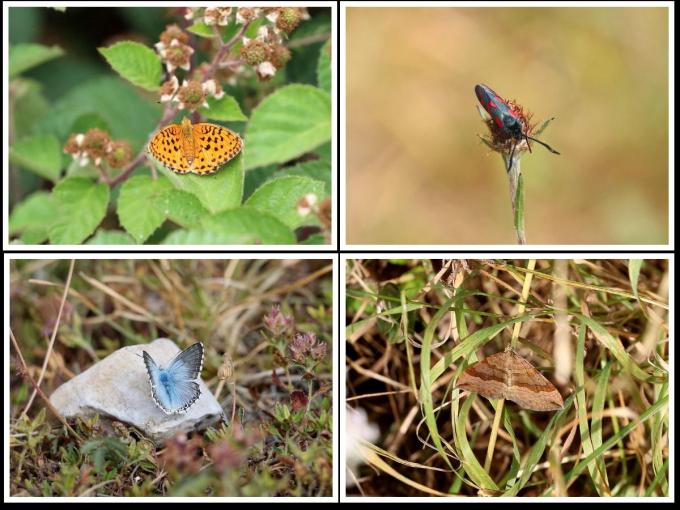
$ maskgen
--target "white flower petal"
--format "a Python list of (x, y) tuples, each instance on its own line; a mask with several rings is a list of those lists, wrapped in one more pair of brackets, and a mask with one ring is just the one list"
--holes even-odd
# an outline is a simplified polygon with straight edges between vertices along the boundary
[(276, 72), (276, 69), (271, 62), (267, 61), (260, 63), (257, 67), (257, 71), (260, 76), (274, 76)]

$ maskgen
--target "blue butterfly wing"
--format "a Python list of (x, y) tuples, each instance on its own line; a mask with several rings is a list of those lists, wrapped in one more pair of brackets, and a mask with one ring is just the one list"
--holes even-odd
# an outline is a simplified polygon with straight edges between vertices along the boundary
[(152, 389), (152, 396), (159, 407), (168, 414), (181, 413), (186, 411), (200, 396), (200, 389), (198, 384), (194, 381), (201, 372), (203, 361), (203, 347), (201, 343), (196, 343), (175, 357), (167, 368), (160, 368), (147, 353), (143, 352), (144, 358)]
[(197, 342), (177, 355), (170, 363), (167, 370), (175, 380), (195, 380), (201, 373), (204, 357), (204, 349), (201, 342)]

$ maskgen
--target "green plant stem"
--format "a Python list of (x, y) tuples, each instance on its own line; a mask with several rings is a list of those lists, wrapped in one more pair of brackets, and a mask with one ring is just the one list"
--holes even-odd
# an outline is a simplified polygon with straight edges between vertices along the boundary
[(313, 385), (312, 380), (308, 381), (308, 400), (306, 408), (306, 413), (309, 413), (310, 408), (312, 399), (313, 397)]
[(493, 453), (500, 423), (500, 417), (501, 419), (505, 399), (500, 399), (496, 409), (494, 420), (490, 434), (484, 467), (484, 470), (489, 473), (490, 468), (493, 457)]
[[(512, 166), (508, 172), (509, 185), (510, 195), (513, 212), (513, 221), (515, 228), (518, 244), (522, 245), (526, 244), (526, 238), (524, 222), (524, 190), (523, 181), (521, 173), (520, 158), (515, 156)], [(504, 156), (505, 161), (509, 156)], [(507, 160), (506, 165), (507, 168)]]
[[(517, 315), (520, 316), (525, 312), (527, 299), (529, 294), (534, 271), (536, 263), (536, 259), (530, 259), (527, 264), (527, 272), (523, 284), (522, 292), (518, 308)], [(514, 326), (511, 341), (511, 348), (516, 350), (517, 346), (521, 325), (519, 321)]]

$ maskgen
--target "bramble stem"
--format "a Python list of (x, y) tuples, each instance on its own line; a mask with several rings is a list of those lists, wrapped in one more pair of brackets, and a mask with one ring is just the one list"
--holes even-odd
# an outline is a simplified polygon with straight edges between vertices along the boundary
[[(112, 188), (126, 180), (131, 173), (146, 159), (146, 143), (141, 151), (133, 161), (115, 178), (111, 180), (108, 184)], [(156, 128), (151, 132), (154, 133), (173, 118), (176, 112), (173, 107), (167, 106), (162, 117), (159, 121)]]
[(210, 80), (217, 70), (221, 60), (229, 51), (241, 38), (249, 26), (251, 22), (246, 22), (232, 38), (226, 43), (222, 42), (221, 35), (219, 29), (215, 28), (216, 33), (215, 38), (219, 42), (220, 46), (209, 69), (204, 76), (204, 81)]

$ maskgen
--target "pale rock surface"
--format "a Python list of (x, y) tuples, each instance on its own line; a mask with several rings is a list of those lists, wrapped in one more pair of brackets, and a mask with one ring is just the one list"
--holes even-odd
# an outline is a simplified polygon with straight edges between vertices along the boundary
[(146, 350), (159, 365), (165, 367), (180, 351), (179, 347), (172, 341), (166, 338), (159, 338), (148, 344), (125, 347), (111, 354), (82, 373), (59, 387), (50, 397), (50, 401), (64, 417), (86, 417), (96, 413), (109, 416), (137, 427), (154, 440), (161, 442), (179, 432), (187, 432), (204, 429), (219, 421), (223, 410), (201, 378), (197, 380), (201, 390), (200, 398), (183, 414), (165, 414), (155, 403), (151, 395), (151, 389), (141, 352)]

